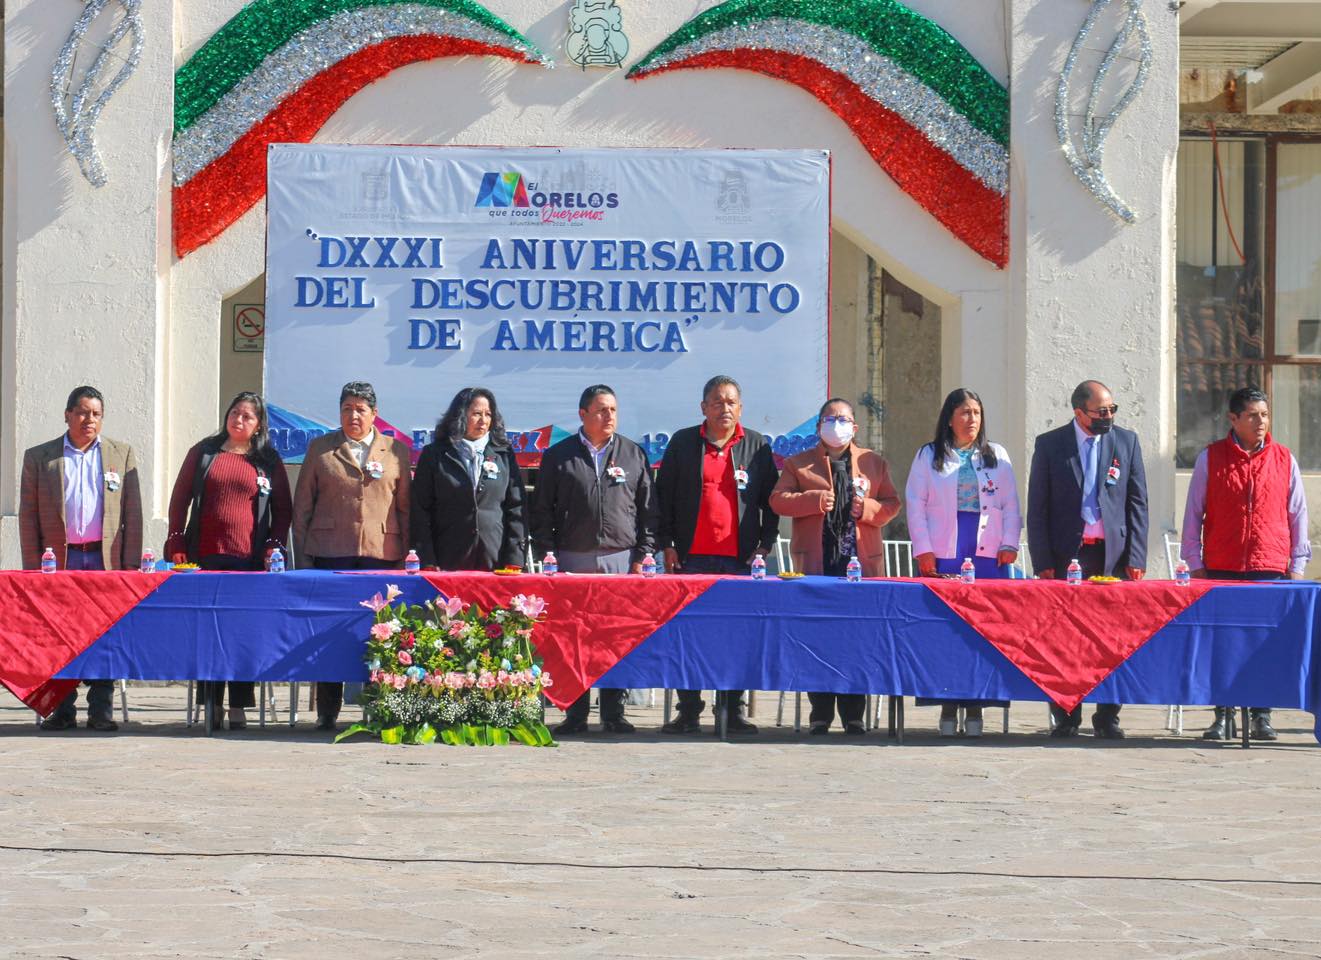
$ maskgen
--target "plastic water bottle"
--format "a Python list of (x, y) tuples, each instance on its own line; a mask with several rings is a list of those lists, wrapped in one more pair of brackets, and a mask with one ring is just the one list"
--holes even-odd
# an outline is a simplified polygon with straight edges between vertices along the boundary
[(143, 550), (140, 562), (139, 570), (143, 573), (151, 573), (155, 572), (156, 560), (154, 552), (149, 546)]
[(557, 573), (558, 569), (558, 565), (557, 560), (553, 552), (548, 551), (543, 558), (542, 567), (542, 573), (546, 575), (553, 575)]
[(848, 582), (860, 582), (862, 578), (862, 568), (857, 556), (852, 556), (846, 568), (846, 578)]
[(656, 576), (657, 569), (655, 557), (652, 553), (647, 553), (644, 557), (641, 564), (641, 575), (647, 578), (651, 578)]
[(762, 554), (759, 553), (755, 555), (751, 565), (751, 577), (755, 580), (761, 580), (765, 579), (766, 573), (766, 563)]
[(55, 553), (51, 547), (46, 547), (44, 552), (41, 557), (41, 573), (55, 573), (58, 567)]
[(1189, 586), (1191, 582), (1191, 574), (1188, 564), (1181, 558), (1176, 565), (1174, 575), (1174, 579), (1177, 585), (1183, 587)]
[(267, 561), (266, 567), (267, 572), (276, 573), (281, 573), (285, 572), (285, 560), (282, 552), (278, 547), (273, 549)]
[(1075, 558), (1071, 560), (1066, 572), (1066, 581), (1071, 586), (1080, 585), (1083, 580), (1082, 569), (1078, 560)]
[(964, 583), (974, 583), (976, 579), (976, 574), (975, 567), (971, 558), (965, 558), (960, 568), (959, 577), (960, 581)]
[(404, 561), (404, 569), (406, 574), (418, 574), (421, 566), (419, 556), (415, 550), (410, 549), (407, 554)]

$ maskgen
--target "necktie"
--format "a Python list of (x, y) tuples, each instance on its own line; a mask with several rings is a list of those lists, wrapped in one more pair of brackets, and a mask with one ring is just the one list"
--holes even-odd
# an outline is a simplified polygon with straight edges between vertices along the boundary
[(1085, 522), (1090, 524), (1099, 522), (1101, 518), (1097, 485), (1098, 466), (1097, 461), (1098, 449), (1097, 438), (1093, 436), (1086, 437), (1085, 452), (1083, 496), (1082, 503), (1082, 516)]

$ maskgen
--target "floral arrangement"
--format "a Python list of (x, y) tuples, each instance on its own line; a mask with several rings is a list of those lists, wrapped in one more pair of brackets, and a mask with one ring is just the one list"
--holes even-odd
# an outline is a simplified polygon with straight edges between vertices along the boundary
[(431, 600), (421, 605), (392, 604), (402, 593), (394, 584), (360, 604), (375, 614), (365, 649), (370, 682), (364, 691), (367, 719), (344, 730), (335, 742), (365, 731), (388, 743), (503, 745), (512, 739), (530, 746), (551, 746), (555, 743), (543, 721), (541, 694), (553, 681), (535, 657), (531, 642), (532, 631), (546, 609), (544, 599), (518, 594), (506, 606), (485, 610), (456, 598)]

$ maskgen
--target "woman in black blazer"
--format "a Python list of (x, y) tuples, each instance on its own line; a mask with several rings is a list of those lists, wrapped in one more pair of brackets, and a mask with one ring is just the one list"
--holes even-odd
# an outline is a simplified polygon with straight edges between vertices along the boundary
[(434, 439), (420, 454), (413, 482), (410, 521), (412, 542), (425, 568), (449, 570), (491, 570), (499, 566), (521, 566), (525, 558), (526, 540), (525, 487), (493, 393), (483, 387), (460, 389), (437, 426)]

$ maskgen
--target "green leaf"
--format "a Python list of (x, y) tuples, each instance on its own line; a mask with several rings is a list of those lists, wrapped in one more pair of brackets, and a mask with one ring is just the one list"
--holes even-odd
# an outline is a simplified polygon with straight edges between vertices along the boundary
[(479, 728), (475, 725), (465, 723), (462, 727), (464, 742), (469, 745), (479, 745)]
[(525, 723), (521, 723), (511, 729), (507, 732), (521, 743), (527, 746), (536, 747), (540, 745), (536, 734)]
[(531, 726), (537, 738), (540, 746), (557, 746), (551, 733), (544, 723), (539, 722)]
[(405, 732), (403, 725), (399, 725), (383, 729), (379, 732), (383, 743), (395, 745), (403, 743)]
[(491, 727), (489, 731), (492, 745), (501, 746), (508, 745), (510, 738), (510, 732), (507, 728)]
[(361, 733), (366, 733), (375, 734), (379, 733), (378, 728), (372, 724), (359, 722), (352, 725), (340, 733), (334, 738), (333, 742), (338, 743), (351, 737)]
[(440, 731), (440, 737), (444, 744), (454, 746), (462, 746), (464, 742), (461, 731), (452, 726), (447, 726)]
[(424, 745), (433, 743), (438, 738), (438, 731), (428, 723), (423, 723), (417, 730), (415, 737), (415, 742)]

